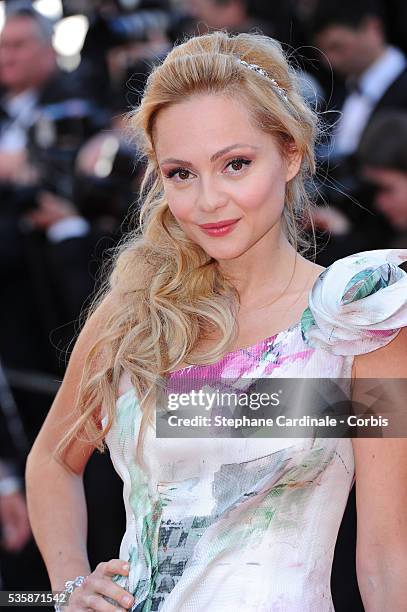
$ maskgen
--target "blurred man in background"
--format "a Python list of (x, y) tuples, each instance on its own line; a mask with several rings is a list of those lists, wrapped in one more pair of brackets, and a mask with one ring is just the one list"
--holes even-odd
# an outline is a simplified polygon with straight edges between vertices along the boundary
[(395, 235), (390, 246), (394, 248), (407, 248), (407, 111), (384, 111), (375, 117), (365, 132), (358, 150), (359, 160), (363, 176), (374, 185), (374, 205), (389, 220), (395, 231)]
[(314, 42), (323, 53), (334, 71), (344, 77), (347, 91), (332, 137), (330, 157), (343, 157), (356, 152), (362, 134), (375, 113), (384, 108), (407, 108), (407, 59), (401, 50), (388, 44), (380, 4), (374, 0), (321, 0), (313, 13), (312, 27)]
[(319, 256), (318, 263), (326, 265), (353, 252), (386, 247), (393, 238), (394, 228), (385, 215), (373, 205), (372, 185), (357, 170), (357, 152), (363, 134), (377, 113), (384, 109), (407, 109), (407, 60), (402, 50), (388, 43), (383, 6), (378, 0), (316, 0), (307, 18), (310, 41), (320, 49), (325, 62), (333, 70), (332, 91), (327, 93), (328, 107), (324, 119), (326, 126), (324, 137), (318, 144), (317, 153), (320, 169), (316, 190), (320, 205), (329, 204), (329, 210), (320, 206), (315, 215), (316, 224), (321, 230), (330, 234), (331, 238)]
[(22, 178), (22, 165), (26, 159), (27, 131), (32, 124), (36, 108), (74, 96), (79, 91), (70, 78), (58, 69), (55, 51), (52, 45), (53, 29), (52, 23), (46, 18), (32, 9), (14, 8), (12, 4), (8, 9), (4, 26), (0, 34), (0, 180)]

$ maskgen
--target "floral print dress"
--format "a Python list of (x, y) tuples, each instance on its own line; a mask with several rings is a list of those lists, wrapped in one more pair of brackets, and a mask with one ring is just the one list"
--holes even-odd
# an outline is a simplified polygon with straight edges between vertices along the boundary
[[(136, 597), (132, 611), (196, 612), (330, 612), (334, 610), (330, 589), (330, 577), (335, 544), (349, 493), (355, 476), (351, 438), (159, 438), (150, 426), (145, 439), (144, 452), (146, 466), (143, 470), (135, 461), (135, 450), (141, 419), (139, 403), (128, 377), (124, 374), (114, 423), (106, 438), (114, 468), (123, 480), (123, 495), (127, 522), (120, 548), (120, 558), (130, 562), (129, 577), (116, 575), (113, 579)], [(382, 249), (358, 253), (338, 260), (320, 274), (310, 292), (308, 305), (298, 323), (249, 347), (228, 353), (219, 362), (206, 366), (193, 365), (171, 373), (168, 381), (174, 383), (206, 375), (214, 377), (233, 376), (238, 380), (247, 377), (314, 377), (350, 379), (354, 356), (374, 350), (389, 343), (407, 323), (407, 273), (398, 265), (407, 260), (407, 249)]]

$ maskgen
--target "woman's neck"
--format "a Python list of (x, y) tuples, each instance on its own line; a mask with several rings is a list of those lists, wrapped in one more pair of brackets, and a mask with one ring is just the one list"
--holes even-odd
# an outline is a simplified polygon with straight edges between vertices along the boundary
[(263, 296), (267, 299), (289, 292), (298, 290), (298, 282), (302, 280), (305, 273), (309, 273), (309, 266), (313, 265), (296, 252), (285, 236), (281, 233), (276, 241), (271, 243), (269, 233), (261, 239), (240, 257), (232, 260), (222, 260), (218, 262), (219, 268), (236, 288), (239, 294), (242, 308), (261, 301)]

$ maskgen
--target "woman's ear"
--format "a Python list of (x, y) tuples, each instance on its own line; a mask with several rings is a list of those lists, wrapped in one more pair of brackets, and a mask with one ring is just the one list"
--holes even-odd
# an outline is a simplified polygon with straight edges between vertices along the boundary
[(298, 150), (294, 143), (290, 143), (286, 145), (286, 157), (287, 161), (286, 168), (286, 182), (288, 182), (294, 178), (298, 173), (301, 167), (302, 159), (302, 154)]

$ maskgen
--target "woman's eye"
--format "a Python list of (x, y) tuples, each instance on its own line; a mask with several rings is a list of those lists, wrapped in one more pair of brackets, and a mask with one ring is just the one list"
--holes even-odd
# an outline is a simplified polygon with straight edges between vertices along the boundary
[[(251, 162), (252, 161), (244, 158), (235, 158), (228, 163), (227, 166), (233, 166), (236, 170), (236, 166), (238, 166), (237, 171), (241, 170), (243, 165), (244, 166), (248, 166)], [(235, 173), (234, 171), (232, 174)]]
[(185, 180), (189, 177), (184, 175), (190, 175), (190, 171), (185, 168), (176, 168), (171, 170), (167, 173), (166, 178), (170, 179), (173, 178), (177, 173), (182, 182), (183, 181)]
[[(167, 179), (173, 179), (177, 174), (179, 179), (175, 182), (186, 182), (187, 179), (189, 179), (191, 173), (187, 168), (178, 167), (171, 170), (165, 175)], [(236, 171), (231, 174), (235, 174), (239, 173), (243, 166), (248, 166), (252, 161), (245, 158), (235, 158), (229, 162), (226, 167), (232, 166)]]

